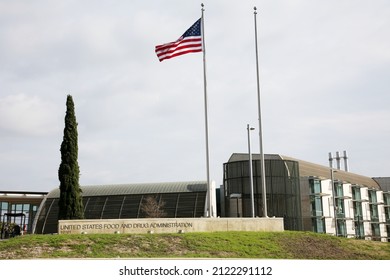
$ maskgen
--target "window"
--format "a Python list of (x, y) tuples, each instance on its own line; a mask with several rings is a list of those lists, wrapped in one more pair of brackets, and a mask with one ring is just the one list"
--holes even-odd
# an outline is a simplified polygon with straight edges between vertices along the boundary
[(355, 219), (358, 217), (363, 218), (363, 216), (362, 203), (358, 201), (354, 201), (353, 204), (354, 215)]
[(370, 217), (372, 222), (378, 222), (379, 220), (378, 205), (376, 204), (377, 202), (377, 195), (375, 190), (369, 190), (368, 193), (369, 197), (369, 201)]
[(354, 219), (355, 237), (359, 239), (363, 239), (364, 237), (364, 228), (363, 215), (363, 211), (361, 199), (361, 191), (360, 187), (352, 186), (352, 193), (353, 205)]
[(342, 197), (344, 196), (343, 189), (343, 184), (341, 182), (335, 181), (334, 184), (334, 192), (336, 197)]
[(8, 212), (8, 208), (9, 206), (8, 202), (0, 202), (0, 222), (2, 222), (4, 217), (4, 214)]
[(370, 190), (368, 191), (369, 201), (371, 203), (377, 203), (377, 198), (376, 191), (374, 190)]
[(379, 221), (378, 206), (374, 204), (370, 204), (369, 209), (370, 207), (370, 211), (371, 221), (376, 222), (378, 222)]
[(380, 229), (379, 224), (375, 223), (372, 223), (371, 226), (372, 240), (376, 241), (380, 241), (381, 239), (380, 233)]
[(363, 238), (364, 238), (364, 225), (363, 216), (362, 203), (358, 201), (354, 201), (353, 203), (354, 217), (355, 235), (355, 237), (360, 239)]
[(355, 237), (359, 239), (364, 239), (364, 225), (363, 221), (359, 218), (358, 219), (354, 221), (355, 231)]
[(357, 201), (361, 201), (361, 191), (359, 187), (353, 186), (352, 189), (352, 196), (353, 200)]
[(312, 229), (314, 232), (321, 233), (325, 233), (325, 223), (324, 219), (320, 218), (312, 218)]
[(321, 184), (320, 180), (316, 179), (312, 179), (309, 181), (310, 187), (310, 192), (313, 194), (317, 193), (321, 193)]
[(385, 205), (390, 206), (390, 193), (383, 193), (383, 200)]
[(315, 196), (311, 197), (311, 204), (312, 212), (312, 216), (323, 216), (322, 198), (319, 196)]
[[(387, 224), (390, 224), (390, 193), (383, 193), (384, 209), (385, 215), (385, 219)], [(389, 232), (388, 234), (390, 234)]]
[(8, 203), (9, 202), (0, 202), (1, 207), (1, 211), (3, 214), (3, 211), (6, 212), (8, 211), (8, 206), (9, 208)]
[(323, 210), (322, 199), (320, 195), (321, 191), (321, 181), (317, 179), (310, 179), (309, 181), (311, 197), (310, 198), (311, 207), (312, 225), (312, 231), (320, 233), (325, 233), (325, 222), (322, 216), (323, 216)]
[(340, 182), (336, 181), (335, 183), (334, 181), (334, 188), (335, 202), (336, 212), (337, 218), (345, 218), (345, 208), (343, 195), (343, 184)]
[(384, 207), (385, 219), (387, 224), (390, 224), (390, 207)]
[(8, 212), (9, 205), (8, 202), (0, 202), (0, 211), (1, 215), (5, 215), (3, 214)]
[(336, 198), (335, 200), (336, 206), (336, 212), (337, 218), (345, 218), (345, 208), (344, 199), (340, 198)]
[(338, 236), (341, 236), (346, 237), (346, 224), (345, 220), (337, 220), (337, 228)]
[[(314, 217), (322, 217), (323, 215), (323, 210), (322, 199), (320, 195), (321, 191), (321, 185), (320, 180), (316, 179), (310, 179), (309, 181), (311, 197), (310, 199), (311, 205), (311, 215)], [(316, 219), (313, 219), (313, 227), (316, 228), (318, 227), (316, 225), (317, 223)]]

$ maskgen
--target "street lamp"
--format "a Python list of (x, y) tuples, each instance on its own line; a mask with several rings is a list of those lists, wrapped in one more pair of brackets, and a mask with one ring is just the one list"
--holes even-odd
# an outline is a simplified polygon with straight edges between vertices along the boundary
[(249, 169), (250, 183), (251, 201), (251, 210), (252, 218), (256, 217), (255, 216), (254, 199), (253, 174), (252, 161), (251, 147), (250, 134), (251, 129), (252, 130), (255, 130), (255, 128), (249, 126), (251, 125), (247, 124), (248, 145), (249, 163)]

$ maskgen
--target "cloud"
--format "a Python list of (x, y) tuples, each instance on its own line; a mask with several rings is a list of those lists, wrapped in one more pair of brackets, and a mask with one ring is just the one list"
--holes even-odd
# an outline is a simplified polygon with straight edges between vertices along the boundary
[(58, 120), (60, 116), (59, 111), (57, 106), (49, 101), (45, 100), (38, 96), (30, 96), (20, 93), (22, 94), (9, 95), (4, 97), (0, 97), (0, 131), (3, 136), (11, 135), (22, 136), (40, 136), (49, 135), (59, 131)]
[[(83, 184), (140, 182), (205, 178), (205, 143), (202, 54), (192, 54), (159, 63), (154, 51), (155, 45), (177, 39), (200, 15), (200, 3), (195, 1), (85, 1), (38, 1), (0, 1), (0, 62), (0, 136), (3, 174), (16, 174), (21, 170), (27, 179), (12, 177), (2, 179), (10, 186), (52, 186), (57, 184), (56, 173), (59, 162), (59, 146), (61, 142), (66, 95), (71, 94), (74, 99), (79, 132), (80, 164)], [(253, 6), (257, 4), (264, 148), (266, 153), (278, 153), (327, 165), (327, 152), (346, 149), (350, 153), (352, 169), (367, 174), (387, 174), (389, 169), (387, 144), (390, 140), (387, 124), (389, 103), (390, 49), (389, 25), (390, 5), (385, 1), (323, 1), (305, 0), (295, 1), (277, 0), (238, 4), (231, 1), (214, 0), (205, 2), (210, 161), (212, 178), (222, 183), (222, 166), (233, 152), (247, 152), (246, 124), (257, 127), (253, 135), (253, 151), (258, 152), (258, 127), (253, 15)], [(46, 163), (41, 171), (29, 167), (38, 160)], [(374, 150), (376, 164), (366, 164), (371, 158)]]

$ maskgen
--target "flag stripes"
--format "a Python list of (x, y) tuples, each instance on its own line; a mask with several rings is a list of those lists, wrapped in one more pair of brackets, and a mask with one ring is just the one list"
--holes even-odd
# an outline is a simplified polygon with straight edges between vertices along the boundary
[(155, 50), (158, 57), (160, 61), (161, 61), (185, 54), (195, 52), (201, 52), (202, 50), (202, 42), (201, 38), (193, 37), (189, 37), (181, 39), (177, 41), (161, 45), (156, 46)]
[(166, 59), (170, 59), (171, 58), (189, 53), (202, 52), (202, 48), (201, 25), (201, 20), (199, 19), (176, 41), (156, 46), (155, 51), (160, 62)]

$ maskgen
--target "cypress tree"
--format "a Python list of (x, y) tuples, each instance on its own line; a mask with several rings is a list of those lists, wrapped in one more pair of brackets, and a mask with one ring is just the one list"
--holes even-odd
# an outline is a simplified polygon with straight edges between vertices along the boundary
[(80, 219), (84, 219), (83, 210), (83, 206), (80, 186), (79, 185), (79, 179), (78, 150), (78, 138), (77, 125), (74, 107), (73, 99), (71, 95), (68, 95), (66, 105), (67, 108), (65, 118), (65, 125), (63, 139), (60, 150), (61, 152), (61, 163), (59, 167), (58, 175), (60, 183), (59, 215), (58, 216), (59, 220)]

